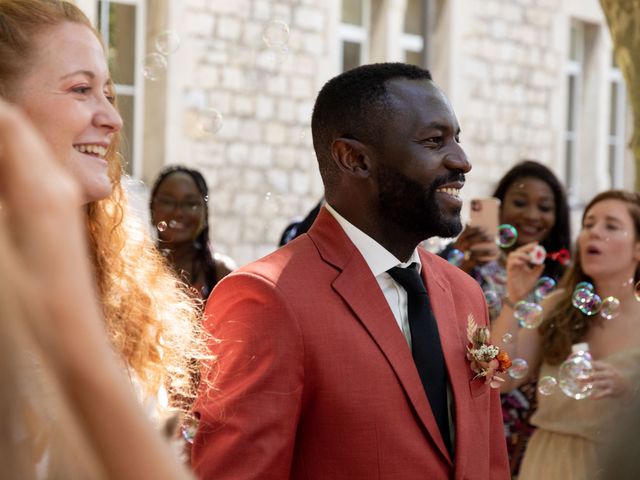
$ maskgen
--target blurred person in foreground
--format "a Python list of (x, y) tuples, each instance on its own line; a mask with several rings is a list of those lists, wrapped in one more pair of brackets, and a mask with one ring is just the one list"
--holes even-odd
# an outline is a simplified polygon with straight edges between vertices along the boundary
[(1, 0), (0, 5), (0, 95), (19, 106), (45, 140), (49, 147), (71, 172), (80, 185), (82, 194), (77, 207), (84, 215), (91, 259), (107, 333), (128, 374), (141, 402), (151, 416), (160, 420), (168, 414), (169, 404), (166, 393), (185, 399), (193, 398), (194, 388), (192, 382), (193, 358), (201, 358), (204, 352), (198, 333), (199, 313), (185, 287), (176, 280), (146, 233), (146, 228), (130, 215), (121, 183), (122, 163), (117, 150), (122, 121), (117, 109), (114, 88), (101, 38), (82, 11), (70, 2), (55, 0)]
[(459, 142), (460, 128), (449, 101), (433, 82), (428, 71), (407, 64), (385, 63), (362, 66), (339, 75), (326, 83), (317, 97), (312, 118), (313, 141), (325, 189), (325, 203), (310, 230), (270, 255), (233, 272), (219, 283), (207, 304), (205, 324), (217, 341), (210, 348), (220, 358), (212, 374), (218, 391), (202, 388), (195, 408), (201, 419), (193, 447), (192, 462), (199, 477), (212, 480), (250, 478), (291, 479), (504, 479), (509, 477), (498, 392), (474, 375), (467, 357), (467, 328), (470, 317), (484, 327), (490, 322), (481, 289), (471, 278), (442, 259), (416, 247), (430, 236), (452, 237), (461, 231), (459, 191), (471, 166)]
[(192, 478), (154, 429), (135, 399), (118, 352), (114, 352), (108, 338), (86, 237), (85, 214), (77, 207), (83, 197), (82, 187), (53, 156), (51, 150), (19, 110), (0, 99), (0, 377), (2, 384), (0, 399), (0, 460), (3, 478), (26, 480), (47, 478), (145, 480)]

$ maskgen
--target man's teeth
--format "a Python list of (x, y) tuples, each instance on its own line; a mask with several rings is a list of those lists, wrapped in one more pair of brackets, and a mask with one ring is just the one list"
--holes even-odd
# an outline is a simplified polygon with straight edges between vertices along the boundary
[(102, 158), (104, 158), (107, 152), (107, 148), (100, 145), (90, 144), (84, 144), (80, 145), (74, 145), (74, 148), (81, 153), (85, 153), (94, 154)]
[(460, 189), (454, 188), (442, 188), (435, 190), (438, 192), (446, 193), (453, 196), (458, 197), (460, 193)]

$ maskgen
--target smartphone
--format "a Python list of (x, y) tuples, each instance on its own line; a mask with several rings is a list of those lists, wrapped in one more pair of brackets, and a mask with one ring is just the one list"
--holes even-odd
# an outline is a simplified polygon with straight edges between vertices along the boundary
[(493, 237), (497, 237), (498, 234), (499, 220), (500, 200), (493, 197), (489, 197), (485, 198), (480, 198), (472, 199), (470, 205), (470, 224), (473, 226), (478, 226), (482, 227)]

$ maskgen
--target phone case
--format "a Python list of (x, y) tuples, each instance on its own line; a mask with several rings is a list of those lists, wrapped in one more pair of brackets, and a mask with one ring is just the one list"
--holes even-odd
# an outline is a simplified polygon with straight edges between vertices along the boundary
[(493, 236), (497, 236), (499, 223), (499, 214), (500, 200), (492, 197), (486, 198), (477, 198), (471, 200), (470, 209), (470, 224), (474, 226), (482, 226)]

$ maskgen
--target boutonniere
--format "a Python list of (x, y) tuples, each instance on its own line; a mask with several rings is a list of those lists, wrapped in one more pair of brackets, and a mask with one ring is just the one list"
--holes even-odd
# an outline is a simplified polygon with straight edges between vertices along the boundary
[(485, 383), (489, 384), (491, 388), (499, 388), (501, 382), (505, 382), (503, 378), (497, 375), (497, 373), (504, 373), (511, 367), (511, 361), (507, 353), (496, 346), (490, 343), (490, 333), (488, 328), (484, 327), (479, 327), (475, 322), (473, 315), (470, 314), (468, 318), (467, 335), (469, 342), (467, 349), (467, 358), (470, 362), (471, 370), (476, 374), (475, 378), (484, 377)]

